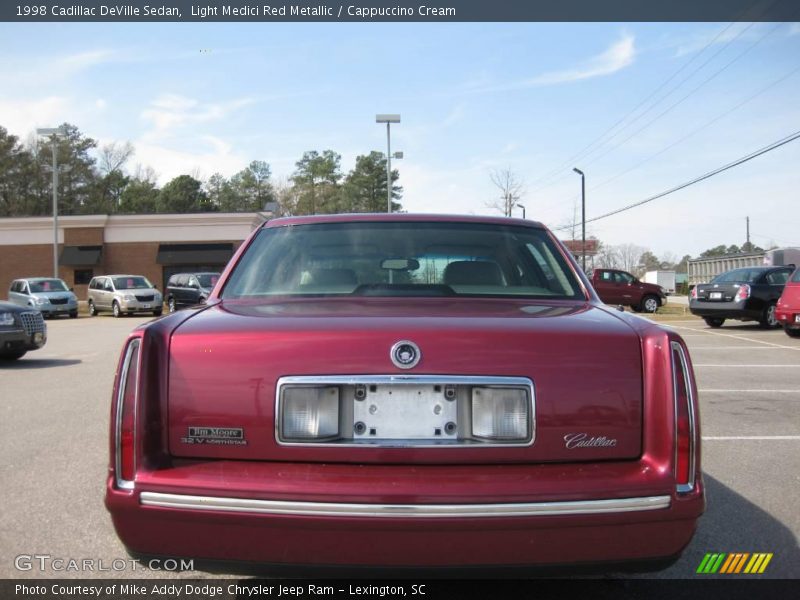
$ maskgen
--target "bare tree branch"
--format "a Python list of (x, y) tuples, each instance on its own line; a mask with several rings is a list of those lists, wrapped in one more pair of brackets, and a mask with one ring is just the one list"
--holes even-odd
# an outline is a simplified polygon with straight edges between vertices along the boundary
[(500, 199), (485, 203), (487, 207), (499, 211), (505, 216), (510, 217), (517, 201), (521, 199), (524, 194), (524, 182), (509, 168), (497, 169), (490, 172), (490, 178), (492, 182), (501, 192)]
[(103, 146), (100, 150), (99, 155), (99, 165), (101, 173), (107, 175), (114, 171), (120, 171), (124, 165), (134, 153), (134, 148), (130, 142), (126, 142), (122, 144), (115, 142)]

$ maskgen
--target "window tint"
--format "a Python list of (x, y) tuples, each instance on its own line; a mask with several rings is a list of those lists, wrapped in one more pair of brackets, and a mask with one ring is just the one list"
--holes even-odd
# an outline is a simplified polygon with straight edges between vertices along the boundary
[(755, 283), (764, 275), (764, 268), (743, 268), (730, 271), (722, 274), (711, 280), (711, 283)]
[(772, 285), (785, 285), (788, 280), (789, 276), (792, 272), (789, 270), (773, 271), (767, 275), (767, 282)]
[(313, 295), (438, 296), (470, 295), (508, 297), (584, 298), (573, 272), (545, 230), (526, 227), (478, 223), (416, 222), (384, 222), (326, 223), (267, 228), (259, 233), (239, 263), (223, 293), (225, 298), (277, 295)]

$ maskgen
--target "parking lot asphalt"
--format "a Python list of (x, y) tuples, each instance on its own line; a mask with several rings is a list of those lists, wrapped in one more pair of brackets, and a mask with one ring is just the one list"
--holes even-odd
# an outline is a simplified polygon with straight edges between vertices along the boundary
[[(128, 563), (122, 571), (112, 567), (130, 559), (115, 534), (102, 502), (107, 464), (109, 400), (118, 354), (129, 331), (148, 317), (117, 318), (106, 316), (48, 321), (48, 345), (16, 362), (0, 366), (0, 440), (3, 458), (0, 465), (0, 578), (83, 577), (201, 577), (206, 575), (195, 571), (176, 573), (150, 570)], [(764, 552), (775, 554), (763, 577), (800, 578), (800, 513), (796, 505), (800, 492), (800, 342), (777, 330), (764, 331), (756, 325), (728, 323), (721, 329), (709, 329), (701, 320), (689, 319), (662, 323), (680, 333), (688, 343), (698, 382), (703, 441), (703, 467), (709, 506), (699, 525), (697, 535), (676, 565), (647, 577), (692, 578), (705, 553)], [(37, 556), (94, 561), (94, 571), (39, 570), (38, 559), (18, 561), (17, 556)]]

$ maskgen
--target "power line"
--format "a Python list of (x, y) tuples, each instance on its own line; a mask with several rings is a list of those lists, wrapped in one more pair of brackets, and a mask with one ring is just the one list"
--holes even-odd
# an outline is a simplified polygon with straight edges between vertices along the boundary
[(726, 70), (760, 43), (767, 37), (775, 32), (784, 23), (777, 23), (773, 28), (768, 31), (717, 71), (712, 74), (680, 99), (669, 106), (664, 110), (630, 135), (601, 154), (591, 159), (586, 165), (592, 164), (609, 153), (622, 145), (637, 135), (645, 129), (671, 111), (699, 90)]
[[(613, 176), (590, 188), (590, 192), (602, 187), (624, 175), (627, 174), (676, 146), (701, 131), (709, 127), (736, 110), (781, 83), (785, 80), (794, 75), (800, 70), (800, 66), (797, 66), (787, 73), (781, 76), (767, 85), (709, 121), (698, 127), (679, 139), (627, 169), (618, 173)], [(577, 197), (573, 195), (573, 199)]]
[[(800, 138), (800, 131), (797, 131), (782, 139), (772, 143), (754, 152), (716, 169), (670, 189), (642, 200), (596, 217), (586, 220), (586, 223), (594, 222), (626, 211), (643, 205), (671, 194), (733, 168), (769, 152)], [(554, 232), (571, 228), (569, 226), (554, 228)]]
[[(580, 151), (543, 176), (538, 180), (545, 184), (533, 189), (534, 193), (549, 186), (556, 182), (546, 183), (549, 179), (571, 165), (574, 161), (579, 160), (599, 149), (649, 112), (656, 106), (671, 95), (699, 71), (737, 40), (753, 26), (755, 22), (750, 23), (733, 37), (725, 43), (725, 45), (664, 95), (659, 98), (641, 113), (593, 150), (589, 150), (605, 137), (609, 133), (626, 120), (665, 87), (683, 71), (704, 54), (708, 48), (715, 44), (720, 37), (739, 21), (737, 20), (728, 24), (697, 53), (632, 109), (594, 140)], [(774, 0), (759, 16), (766, 14), (778, 0)], [(740, 18), (748, 11), (744, 11), (739, 17)], [(556, 180), (560, 181), (563, 177)]]
[[(665, 94), (652, 103), (647, 108), (594, 148), (589, 150), (632, 114), (700, 56), (711, 46), (732, 26), (751, 9), (747, 9), (740, 14), (736, 21), (731, 23), (721, 31), (684, 65), (634, 108), (581, 151), (539, 179), (543, 183), (531, 191), (535, 193), (551, 186), (568, 177), (569, 173), (564, 174), (557, 178), (553, 178), (576, 161), (581, 160), (601, 149), (628, 128), (650, 112), (679, 89), (697, 73), (723, 52), (752, 27), (756, 24), (754, 20), (725, 43), (722, 47)], [(680, 104), (750, 51), (783, 24), (778, 22), (775, 26), (733, 59), (706, 79), (683, 97), (623, 140), (589, 161), (586, 165), (593, 163), (617, 148), (648, 127)], [(763, 17), (779, 0), (772, 0), (756, 19)]]

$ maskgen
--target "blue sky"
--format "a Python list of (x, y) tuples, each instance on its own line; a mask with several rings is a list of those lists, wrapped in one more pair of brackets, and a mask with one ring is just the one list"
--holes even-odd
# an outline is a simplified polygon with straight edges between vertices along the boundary
[[(499, 196), (489, 177), (491, 170), (509, 168), (526, 183), (522, 200), (529, 216), (557, 228), (571, 220), (581, 183), (572, 166), (586, 171), (588, 219), (674, 186), (800, 130), (800, 26), (796, 24), (657, 23), (643, 24), (408, 24), (205, 23), (57, 24), (0, 24), (0, 29), (0, 124), (25, 141), (37, 126), (52, 126), (67, 120), (101, 143), (130, 140), (137, 151), (130, 164), (152, 166), (163, 183), (183, 172), (206, 178), (217, 171), (229, 176), (256, 159), (268, 161), (277, 179), (289, 177), (303, 151), (333, 149), (341, 154), (343, 171), (350, 170), (357, 155), (385, 148), (385, 129), (373, 122), (376, 112), (401, 112), (403, 122), (392, 129), (393, 150), (403, 150), (406, 158), (395, 162), (405, 193), (403, 203), (408, 211), (493, 214), (487, 204)], [(800, 245), (800, 140), (735, 169), (638, 209), (590, 224), (587, 231), (610, 244), (630, 243), (648, 247), (658, 254), (694, 254), (718, 244), (742, 244), (748, 214), (755, 244)], [(584, 157), (580, 152), (625, 116), (628, 127)], [(630, 111), (663, 85), (636, 113)]]

